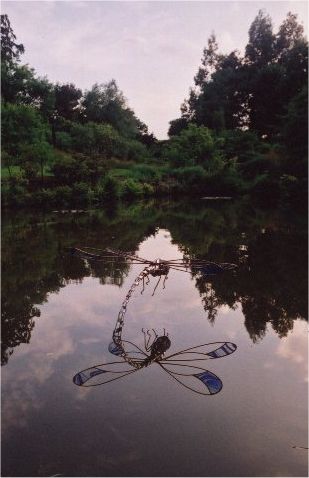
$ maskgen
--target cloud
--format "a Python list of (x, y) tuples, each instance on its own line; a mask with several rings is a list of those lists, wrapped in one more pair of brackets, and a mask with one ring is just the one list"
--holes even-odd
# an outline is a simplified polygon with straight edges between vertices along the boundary
[(304, 321), (300, 320), (296, 320), (294, 323), (292, 332), (286, 337), (282, 338), (277, 349), (276, 354), (280, 357), (287, 360), (291, 363), (295, 363), (295, 366), (300, 366), (304, 367), (305, 375), (305, 380), (308, 380), (308, 330), (307, 325)]

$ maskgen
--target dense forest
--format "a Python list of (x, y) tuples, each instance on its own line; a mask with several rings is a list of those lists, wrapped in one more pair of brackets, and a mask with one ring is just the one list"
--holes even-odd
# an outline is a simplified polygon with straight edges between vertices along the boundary
[(206, 196), (245, 196), (264, 204), (288, 204), (299, 207), (307, 203), (307, 70), (308, 44), (296, 15), (289, 12), (275, 34), (271, 19), (264, 11), (259, 11), (249, 29), (249, 38), (243, 55), (237, 51), (221, 54), (214, 33), (209, 38), (188, 97), (181, 106), (181, 117), (170, 121), (169, 140), (157, 140), (129, 106), (125, 97), (114, 80), (94, 84), (90, 90), (83, 91), (73, 84), (53, 84), (45, 77), (41, 79), (29, 65), (22, 64), (21, 59), (25, 50), (23, 44), (18, 42), (8, 16), (1, 14), (2, 135), (2, 203), (4, 207), (15, 206), (50, 207), (55, 208), (96, 206), (118, 198), (177, 195)]

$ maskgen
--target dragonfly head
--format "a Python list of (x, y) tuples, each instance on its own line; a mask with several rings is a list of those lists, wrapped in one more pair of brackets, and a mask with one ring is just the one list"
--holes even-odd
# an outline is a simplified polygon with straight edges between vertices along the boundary
[(170, 348), (171, 342), (167, 335), (163, 335), (163, 336), (156, 337), (150, 348), (152, 357), (153, 356), (157, 356), (162, 355)]

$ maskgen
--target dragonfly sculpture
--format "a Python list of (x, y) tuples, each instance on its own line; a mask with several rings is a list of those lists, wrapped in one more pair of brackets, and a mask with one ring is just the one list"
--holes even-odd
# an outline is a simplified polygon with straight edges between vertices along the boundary
[(165, 288), (165, 282), (168, 276), (169, 270), (175, 270), (189, 273), (194, 272), (199, 273), (204, 276), (211, 276), (216, 275), (225, 271), (237, 269), (237, 265), (232, 263), (225, 263), (211, 262), (203, 259), (195, 258), (162, 259), (151, 260), (142, 258), (130, 252), (119, 251), (108, 248), (104, 249), (100, 249), (88, 247), (81, 248), (72, 248), (71, 253), (80, 257), (86, 260), (98, 262), (113, 263), (119, 263), (123, 261), (135, 264), (146, 265), (144, 271), (148, 272), (144, 274), (143, 281), (143, 287), (142, 292), (144, 291), (145, 279), (150, 277), (148, 276), (159, 277), (153, 292), (154, 294), (162, 277), (164, 277), (163, 288)]
[(200, 270), (200, 268), (217, 273), (227, 269), (232, 269), (237, 267), (233, 264), (218, 264), (211, 262), (196, 260), (181, 261), (177, 259), (172, 261), (161, 260), (149, 261), (132, 254), (107, 249), (104, 255), (91, 252), (87, 249), (73, 249), (74, 253), (87, 260), (107, 260), (117, 257), (128, 259), (132, 262), (146, 265), (133, 282), (123, 302), (119, 311), (109, 351), (121, 360), (92, 366), (79, 372), (73, 377), (73, 383), (79, 386), (90, 387), (106, 384), (136, 372), (155, 363), (182, 386), (196, 393), (203, 395), (215, 395), (222, 389), (222, 381), (212, 372), (198, 365), (206, 361), (224, 357), (233, 353), (238, 347), (232, 342), (214, 342), (195, 346), (167, 356), (165, 355), (171, 344), (168, 334), (164, 330), (163, 335), (159, 336), (154, 329), (146, 331), (142, 330), (144, 337), (144, 349), (133, 343), (122, 338), (125, 314), (130, 300), (135, 289), (142, 283), (144, 288), (149, 275), (160, 277), (165, 274), (165, 280), (170, 269), (182, 270), (187, 271), (189, 266)]

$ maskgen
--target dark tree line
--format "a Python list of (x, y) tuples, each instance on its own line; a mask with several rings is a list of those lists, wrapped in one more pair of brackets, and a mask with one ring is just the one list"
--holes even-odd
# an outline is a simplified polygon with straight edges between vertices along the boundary
[[(206, 129), (212, 138), (212, 147), (216, 157), (220, 157), (221, 161), (217, 161), (217, 171), (211, 179), (208, 191), (235, 193), (236, 192), (248, 193), (267, 202), (279, 199), (300, 205), (306, 202), (307, 187), (308, 121), (307, 105), (308, 71), (308, 43), (302, 25), (298, 23), (296, 15), (289, 12), (276, 33), (274, 33), (271, 18), (261, 9), (249, 29), (249, 38), (243, 55), (236, 50), (224, 55), (220, 53), (215, 34), (211, 35), (204, 50), (200, 68), (194, 78), (194, 87), (190, 89), (189, 96), (181, 106), (181, 117), (170, 122), (169, 135), (171, 139), (167, 147), (167, 157), (173, 162), (176, 156), (183, 167), (201, 165), (206, 171), (214, 156), (203, 146), (203, 138)], [(195, 170), (199, 180), (205, 184), (205, 172)], [(193, 153), (199, 148), (199, 159), (192, 162)], [(187, 160), (188, 151), (192, 151), (191, 162)]]
[(260, 10), (250, 27), (248, 41), (243, 55), (236, 50), (224, 55), (220, 53), (215, 34), (211, 35), (203, 52), (201, 64), (194, 78), (194, 86), (181, 107), (181, 117), (170, 122), (169, 141), (158, 141), (129, 106), (115, 80), (94, 84), (90, 90), (83, 91), (71, 83), (54, 85), (45, 77), (39, 78), (33, 69), (20, 63), (25, 46), (18, 43), (7, 15), (1, 15), (2, 59), (2, 158), (9, 177), (2, 189), (3, 204), (57, 207), (98, 205), (117, 197), (140, 197), (158, 195), (180, 195), (203, 196), (207, 195), (240, 196), (249, 195), (265, 205), (282, 203), (300, 207), (306, 202), (307, 186), (307, 99), (308, 45), (302, 27), (295, 14), (289, 13), (275, 34), (270, 16)]

